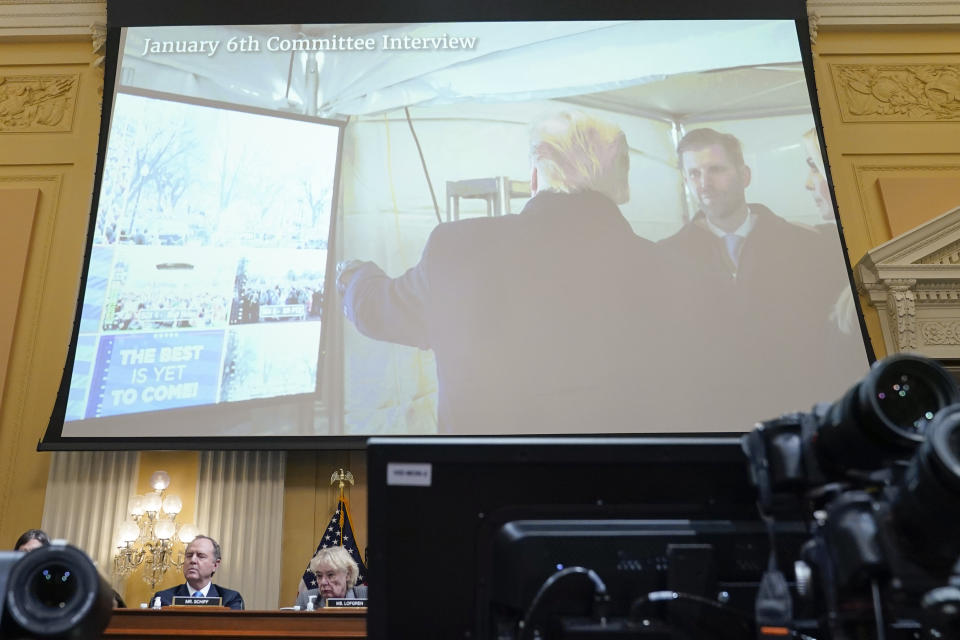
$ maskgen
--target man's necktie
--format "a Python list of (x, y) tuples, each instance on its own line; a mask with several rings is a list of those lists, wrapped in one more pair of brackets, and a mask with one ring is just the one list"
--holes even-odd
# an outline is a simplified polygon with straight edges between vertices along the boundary
[(724, 239), (728, 253), (735, 267), (737, 267), (739, 263), (740, 252), (744, 239), (742, 236), (735, 234), (725, 234)]
[(196, 591), (193, 593), (193, 597), (203, 597), (203, 595), (201, 591)]

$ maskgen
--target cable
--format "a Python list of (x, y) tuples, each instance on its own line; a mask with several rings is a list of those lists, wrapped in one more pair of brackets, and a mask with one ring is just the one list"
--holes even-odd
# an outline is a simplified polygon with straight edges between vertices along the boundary
[[(665, 591), (655, 591), (639, 597), (631, 605), (628, 618), (631, 623), (639, 625), (646, 619), (654, 618), (675, 626), (675, 621), (665, 620), (660, 614), (646, 615), (645, 608), (649, 605), (673, 602), (688, 602), (701, 605), (703, 614), (694, 619), (686, 619), (687, 624), (696, 626), (686, 628), (701, 632), (707, 631), (716, 634), (716, 638), (725, 638), (738, 639), (754, 637), (756, 625), (753, 618), (736, 609), (705, 597), (676, 591), (667, 590)], [(714, 618), (715, 625), (710, 625), (710, 618)]]
[(575, 566), (559, 570), (546, 579), (534, 597), (520, 625), (519, 640), (531, 640), (536, 637), (533, 634), (539, 631), (540, 620), (550, 604), (554, 603), (564, 595), (562, 588), (571, 590), (592, 585), (594, 600), (604, 597), (607, 593), (607, 587), (600, 577), (591, 569)]

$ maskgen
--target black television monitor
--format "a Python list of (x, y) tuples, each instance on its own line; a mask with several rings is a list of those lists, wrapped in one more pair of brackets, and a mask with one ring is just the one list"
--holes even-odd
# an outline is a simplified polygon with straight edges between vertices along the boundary
[[(503, 638), (522, 638), (520, 622), (543, 624), (550, 637), (602, 637), (592, 588), (583, 572), (571, 573), (575, 567), (593, 571), (604, 585), (610, 600), (601, 606), (611, 634), (632, 615), (645, 617), (652, 638), (708, 637), (726, 626), (734, 634), (753, 616), (757, 587), (770, 558), (769, 531), (757, 513), (756, 498), (739, 438), (657, 438), (371, 439), (368, 443), (369, 513), (369, 637)], [(804, 523), (787, 519), (776, 524), (778, 565), (792, 581), (792, 561), (806, 536)], [(648, 594), (667, 590), (691, 596), (690, 601), (665, 611), (644, 599)], [(715, 606), (700, 607), (695, 598), (710, 600)]]
[[(43, 448), (361, 448), (367, 436), (580, 434), (747, 430), (754, 420), (837, 396), (866, 371), (868, 358), (823, 159), (806, 12), (802, 0), (737, 0), (719, 3), (567, 0), (548, 4), (525, 0), (461, 3), (433, 0), (340, 2), (110, 2), (100, 148), (74, 330)], [(431, 297), (442, 302), (415, 347), (401, 328), (391, 335), (367, 336), (344, 317), (334, 266), (345, 259), (372, 260), (393, 278), (418, 265), (432, 232), (444, 225), (470, 225), (519, 213), (531, 197), (530, 125), (562, 109), (580, 111), (621, 128), (628, 148), (630, 199), (620, 206), (622, 235), (589, 242), (578, 229), (564, 230), (552, 245), (538, 231), (450, 250), (463, 263), (438, 269), (451, 279), (486, 276), (485, 284)], [(683, 269), (648, 269), (610, 248), (626, 236), (644, 253), (697, 218), (697, 203), (680, 170), (676, 142), (689, 130), (707, 127), (738, 137), (751, 172), (746, 194), (752, 211), (770, 210), (809, 241), (773, 240), (762, 245), (778, 269), (755, 268), (746, 291), (714, 300), (710, 277), (692, 282)], [(516, 255), (530, 256), (537, 287), (518, 284)], [(820, 167), (822, 189), (807, 189), (811, 167)], [(390, 316), (383, 326), (407, 328)]]

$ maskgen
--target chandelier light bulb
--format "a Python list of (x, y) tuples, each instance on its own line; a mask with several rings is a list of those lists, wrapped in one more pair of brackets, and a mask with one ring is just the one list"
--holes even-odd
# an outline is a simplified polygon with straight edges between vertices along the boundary
[(152, 488), (156, 491), (164, 491), (170, 484), (170, 475), (165, 471), (160, 470), (154, 472), (151, 476), (149, 482)]
[(145, 511), (149, 513), (155, 513), (159, 511), (161, 507), (162, 501), (161, 497), (159, 493), (153, 493), (145, 495), (142, 504)]
[(163, 540), (168, 540), (172, 538), (177, 530), (173, 521), (164, 519), (157, 522), (155, 528), (155, 533), (158, 539)]
[(129, 543), (134, 541), (139, 537), (140, 533), (139, 527), (136, 522), (128, 519), (121, 523), (118, 532), (118, 537), (121, 543)]
[(199, 529), (195, 525), (191, 524), (187, 524), (182, 527), (179, 534), (179, 539), (185, 544), (189, 544), (199, 533)]
[(170, 494), (163, 499), (162, 508), (164, 513), (175, 516), (182, 510), (182, 501), (176, 494)]
[(143, 504), (143, 496), (139, 495), (131, 497), (128, 503), (128, 513), (133, 516), (142, 516), (145, 510)]

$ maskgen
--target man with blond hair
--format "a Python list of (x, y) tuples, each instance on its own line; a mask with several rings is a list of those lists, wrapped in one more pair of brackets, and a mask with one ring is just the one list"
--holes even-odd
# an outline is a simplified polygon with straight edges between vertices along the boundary
[(665, 373), (665, 306), (656, 282), (662, 270), (655, 245), (635, 235), (617, 206), (629, 198), (629, 151), (624, 134), (617, 126), (581, 112), (565, 111), (535, 123), (531, 130), (531, 198), (519, 214), (461, 220), (438, 225), (430, 235), (418, 264), (399, 277), (391, 278), (373, 263), (351, 261), (343, 266), (338, 283), (347, 316), (367, 337), (434, 350), (439, 380), (438, 419), (441, 431), (452, 433), (485, 433), (495, 425), (499, 432), (544, 433), (635, 430), (641, 408), (664, 398), (655, 379)]

